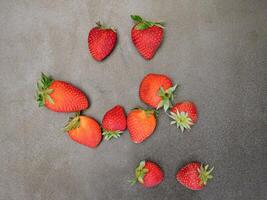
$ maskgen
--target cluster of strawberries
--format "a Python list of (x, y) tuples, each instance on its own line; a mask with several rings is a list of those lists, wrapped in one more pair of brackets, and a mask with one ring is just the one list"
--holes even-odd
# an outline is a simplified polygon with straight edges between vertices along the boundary
[[(81, 112), (89, 107), (89, 101), (85, 94), (80, 90), (71, 84), (64, 81), (54, 80), (49, 76), (42, 73), (41, 78), (37, 83), (37, 101), (40, 107), (44, 106), (53, 111), (58, 112), (75, 112), (76, 114), (70, 118), (64, 129), (68, 134), (70, 138), (78, 143), (91, 148), (97, 147), (102, 140), (102, 137), (107, 140), (114, 138), (118, 138), (127, 128), (130, 135), (130, 139), (135, 143), (141, 143), (150, 137), (156, 129), (157, 123), (157, 110), (163, 108), (165, 112), (171, 119), (171, 124), (175, 124), (182, 132), (186, 129), (190, 129), (196, 122), (198, 117), (197, 109), (194, 103), (189, 101), (185, 101), (174, 104), (174, 93), (177, 87), (172, 82), (170, 78), (162, 74), (149, 74), (145, 76), (141, 82), (139, 89), (139, 96), (141, 101), (151, 107), (150, 109), (139, 108), (135, 108), (130, 111), (127, 116), (122, 106), (117, 105), (107, 111), (103, 117), (101, 126), (94, 118), (80, 114)], [(140, 54), (146, 59), (151, 59), (160, 45), (163, 37), (163, 24), (158, 22), (145, 21), (140, 16), (130, 16), (137, 22), (132, 30), (132, 39)], [(110, 54), (115, 45), (117, 36), (115, 31), (98, 23), (98, 26), (92, 29), (89, 33), (88, 42), (90, 51), (92, 55), (96, 60), (100, 61)], [(208, 169), (208, 165), (205, 166), (198, 162), (191, 162), (178, 171), (176, 178), (181, 184), (192, 190), (199, 190), (203, 188), (212, 177), (211, 173), (214, 168)], [(134, 183), (138, 182), (147, 187), (152, 187), (157, 185), (163, 181), (164, 177), (164, 173), (160, 167), (155, 163), (151, 161), (141, 161), (135, 172), (135, 178), (129, 182)]]
[[(152, 59), (157, 50), (160, 46), (163, 39), (163, 22), (157, 22), (149, 21), (145, 20), (139, 16), (135, 15), (131, 15), (131, 18), (137, 23), (133, 27), (131, 31), (131, 35), (133, 43), (138, 51), (144, 59), (148, 60)], [(111, 53), (115, 46), (117, 41), (117, 33), (115, 28), (109, 27), (98, 22), (97, 21), (97, 26), (92, 29), (89, 33), (88, 38), (88, 42), (89, 50), (93, 58), (98, 61), (101, 61), (107, 57)]]

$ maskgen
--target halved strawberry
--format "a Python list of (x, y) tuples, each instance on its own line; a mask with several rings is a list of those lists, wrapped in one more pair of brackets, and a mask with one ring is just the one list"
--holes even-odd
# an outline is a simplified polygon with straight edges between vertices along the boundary
[(183, 133), (184, 129), (190, 129), (192, 125), (194, 125), (197, 121), (198, 116), (197, 109), (194, 103), (189, 101), (184, 101), (179, 103), (178, 103), (173, 106), (170, 113), (170, 118), (174, 120), (170, 123), (172, 124), (176, 124), (177, 128), (180, 128)]
[(120, 134), (125, 130), (127, 125), (125, 112), (124, 111), (123, 107), (119, 105), (117, 105), (108, 111), (106, 113), (103, 118), (102, 123), (103, 133), (102, 133), (105, 139), (108, 140), (112, 138), (112, 137), (116, 138), (120, 137)]
[(151, 161), (141, 161), (139, 165), (135, 170), (135, 178), (129, 182), (133, 185), (138, 181), (140, 183), (145, 187), (148, 188), (154, 187), (158, 185), (163, 181), (164, 177), (164, 173), (162, 169), (155, 163)]
[(37, 93), (36, 97), (39, 107), (46, 106), (47, 108), (56, 112), (77, 112), (85, 109), (89, 107), (89, 102), (85, 94), (80, 90), (75, 87), (69, 83), (65, 82), (66, 81), (53, 80), (51, 76), (46, 76), (46, 75), (42, 73), (41, 75), (41, 79), (37, 82)]
[(69, 135), (72, 140), (76, 141), (76, 142), (91, 148), (94, 148), (98, 146), (102, 139), (101, 128), (97, 122), (97, 121), (90, 117), (86, 116), (82, 116), (78, 113), (73, 117), (71, 117), (67, 125), (64, 127), (64, 131), (68, 132)]

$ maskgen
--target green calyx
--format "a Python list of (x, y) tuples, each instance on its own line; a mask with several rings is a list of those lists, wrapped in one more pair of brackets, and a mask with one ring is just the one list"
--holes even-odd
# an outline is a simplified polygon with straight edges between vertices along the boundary
[(156, 26), (161, 27), (159, 28), (164, 28), (164, 23), (162, 22), (156, 22), (144, 20), (144, 19), (137, 15), (131, 15), (132, 21), (133, 19), (136, 23), (137, 24), (135, 28), (138, 30), (142, 30), (146, 29), (155, 25)]
[(97, 23), (96, 21), (97, 28), (105, 30), (110, 29), (115, 32), (116, 32), (116, 28), (114, 27), (110, 27), (104, 24), (102, 24), (99, 20)]
[(45, 106), (44, 105), (46, 100), (47, 100), (51, 103), (54, 104), (54, 102), (50, 95), (53, 91), (53, 89), (49, 89), (50, 86), (53, 81), (52, 77), (51, 76), (47, 76), (43, 73), (41, 73), (41, 78), (42, 79), (38, 80), (37, 84), (36, 99), (38, 103), (39, 107)]
[(159, 89), (158, 96), (160, 96), (162, 100), (160, 102), (157, 107), (157, 109), (159, 109), (163, 107), (163, 108), (165, 112), (170, 108), (172, 107), (172, 103), (174, 99), (174, 93), (177, 87), (177, 84), (172, 87), (171, 87), (166, 90), (165, 91), (162, 87)]
[(189, 117), (187, 112), (181, 112), (177, 111), (176, 113), (172, 112), (171, 111), (169, 117), (174, 120), (170, 122), (172, 123), (170, 124), (176, 124), (177, 128), (180, 128), (182, 132), (186, 129), (190, 129), (190, 126), (194, 125), (193, 124), (192, 119)]
[(141, 183), (142, 185), (144, 182), (144, 180), (143, 179), (146, 174), (148, 171), (149, 170), (145, 168), (145, 161), (141, 161), (139, 165), (135, 170), (135, 177), (134, 179), (129, 181), (131, 185), (134, 185), (137, 181)]
[(80, 112), (76, 113), (73, 117), (70, 117), (68, 122), (65, 126), (64, 128), (64, 132), (68, 132), (69, 131), (80, 127)]
[(213, 176), (211, 174), (212, 170), (213, 172), (214, 167), (210, 168), (212, 169), (208, 169), (209, 167), (209, 165), (204, 165), (206, 166), (200, 165), (202, 166), (198, 169), (199, 175), (199, 177), (201, 180), (199, 184), (202, 186), (202, 185), (206, 185), (208, 181), (209, 180), (213, 178)]
[(108, 131), (104, 129), (103, 130), (102, 135), (103, 135), (105, 140), (110, 140), (112, 138), (119, 138), (122, 133), (122, 131)]

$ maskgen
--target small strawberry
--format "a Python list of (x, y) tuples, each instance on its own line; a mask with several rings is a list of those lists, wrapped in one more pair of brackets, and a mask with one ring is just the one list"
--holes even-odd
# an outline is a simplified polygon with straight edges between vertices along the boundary
[(81, 117), (79, 113), (72, 117), (71, 117), (68, 123), (64, 128), (64, 131), (68, 132), (69, 135), (72, 140), (76, 141), (76, 142), (91, 148), (94, 148), (101, 142), (102, 138), (101, 129), (98, 123), (93, 118), (86, 116), (82, 116)]
[(197, 162), (191, 162), (180, 169), (176, 175), (176, 178), (178, 182), (179, 182), (186, 187), (192, 190), (199, 190), (203, 189), (206, 185), (209, 179), (212, 179), (213, 177), (211, 174), (214, 168), (208, 169), (210, 165), (205, 165), (204, 167), (201, 163)]
[(144, 58), (144, 59), (148, 60), (152, 59), (157, 50), (160, 46), (163, 39), (163, 35), (164, 33), (163, 28), (163, 23), (161, 22), (157, 22), (147, 21), (136, 15), (131, 15), (131, 17), (135, 22), (136, 23), (133, 27), (131, 31), (131, 34), (132, 40), (137, 50)]
[(116, 106), (111, 109), (112, 110), (107, 111), (103, 118), (102, 123), (103, 133), (102, 133), (105, 139), (108, 140), (112, 138), (113, 137), (117, 138), (121, 136), (120, 135), (126, 128), (127, 124), (126, 120), (126, 116), (124, 110), (120, 105), (116, 105)]
[(46, 106), (47, 108), (56, 112), (77, 112), (85, 109), (88, 108), (89, 104), (88, 100), (86, 96), (83, 92), (72, 85), (64, 81), (54, 80), (49, 76), (46, 76), (46, 75), (42, 73), (41, 78), (37, 83), (37, 96), (36, 98), (39, 105), (39, 107)]
[(166, 76), (162, 74), (147, 74), (142, 81), (139, 88), (139, 96), (141, 100), (142, 101), (148, 105), (154, 108), (158, 109), (162, 107), (163, 107), (166, 112), (170, 107), (171, 107), (174, 96), (175, 88), (176, 90), (177, 85), (172, 86), (174, 85), (173, 84), (169, 77)]
[(139, 165), (135, 170), (135, 178), (129, 182), (133, 185), (138, 181), (140, 183), (145, 187), (148, 188), (153, 187), (159, 184), (163, 181), (164, 177), (164, 173), (162, 169), (155, 163), (150, 161), (141, 161)]
[(91, 29), (88, 36), (88, 44), (89, 50), (93, 58), (98, 61), (102, 61), (105, 58), (111, 53), (115, 46), (117, 39), (117, 34), (114, 28), (111, 28), (101, 24), (100, 22), (96, 22), (97, 26)]
[(127, 118), (127, 123), (128, 131), (130, 135), (131, 139), (134, 143), (140, 143), (147, 139), (150, 135), (152, 135), (156, 127), (157, 122), (156, 120), (155, 111), (153, 110), (146, 110), (139, 108), (138, 108), (130, 111)]
[(183, 133), (184, 129), (190, 129), (190, 125), (191, 126), (196, 123), (198, 117), (197, 110), (197, 109), (194, 103), (189, 101), (186, 101), (178, 103), (172, 107), (170, 114), (170, 118), (174, 120), (170, 123), (172, 124), (176, 124), (177, 128), (180, 128)]

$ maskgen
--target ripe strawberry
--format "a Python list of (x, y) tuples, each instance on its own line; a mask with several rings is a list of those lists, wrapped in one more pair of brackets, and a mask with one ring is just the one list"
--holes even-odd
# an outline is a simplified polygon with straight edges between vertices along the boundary
[(135, 170), (135, 178), (129, 182), (132, 184), (132, 185), (136, 183), (137, 181), (143, 185), (143, 186), (148, 188), (153, 187), (159, 184), (163, 181), (164, 177), (164, 173), (162, 169), (155, 163), (150, 161), (141, 161), (139, 165)]
[(206, 165), (203, 168), (203, 165), (201, 163), (197, 162), (191, 162), (180, 169), (176, 175), (176, 178), (178, 182), (179, 182), (186, 187), (192, 190), (201, 190), (207, 184), (208, 180), (213, 178), (213, 177), (210, 173), (213, 171), (214, 167), (213, 167), (210, 169), (207, 168), (210, 166)]
[(120, 135), (126, 128), (127, 124), (126, 120), (126, 116), (124, 110), (120, 105), (116, 105), (116, 106), (111, 109), (112, 110), (107, 111), (103, 118), (102, 123), (103, 133), (102, 133), (105, 139), (108, 140), (112, 138), (113, 137), (117, 138), (121, 136)]
[(101, 142), (102, 138), (101, 129), (99, 125), (93, 118), (86, 116), (81, 116), (77, 113), (74, 117), (70, 118), (70, 119), (67, 125), (66, 125), (64, 129), (69, 135), (72, 140), (76, 141), (76, 142), (91, 148), (94, 148)]
[(139, 108), (135, 109), (133, 109), (128, 115), (127, 119), (127, 123), (128, 131), (130, 135), (131, 139), (134, 143), (140, 143), (147, 139), (150, 135), (152, 135), (156, 127), (157, 121), (156, 123), (155, 111), (153, 110), (146, 110)]
[(85, 109), (89, 107), (89, 102), (87, 98), (83, 92), (72, 85), (66, 82), (57, 80), (53, 80), (50, 76), (46, 76), (46, 75), (42, 73), (41, 78), (37, 83), (37, 96), (36, 98), (39, 105), (39, 107), (46, 106), (47, 108), (56, 112), (77, 112)]
[(108, 27), (104, 25), (103, 26), (100, 22), (96, 22), (97, 26), (91, 29), (88, 36), (88, 44), (89, 50), (93, 58), (98, 61), (102, 61), (105, 58), (111, 53), (115, 46), (117, 39), (117, 34), (114, 28)]
[(197, 109), (194, 103), (189, 101), (185, 101), (178, 103), (173, 107), (172, 108), (170, 114), (170, 118), (174, 120), (170, 123), (172, 124), (176, 124), (178, 129), (179, 127), (183, 133), (184, 129), (190, 129), (190, 125), (191, 126), (196, 123), (198, 117), (197, 110)]
[(131, 15), (131, 17), (135, 22), (136, 23), (133, 27), (131, 31), (131, 34), (132, 40), (137, 50), (144, 58), (144, 59), (148, 60), (152, 59), (157, 50), (160, 46), (163, 39), (163, 33), (164, 35), (163, 28), (163, 23), (161, 22), (157, 22), (147, 21), (136, 15)]
[(154, 108), (158, 109), (162, 107), (163, 107), (166, 112), (171, 106), (174, 96), (174, 92), (177, 86), (177, 85), (172, 86), (174, 85), (173, 84), (169, 77), (166, 76), (162, 74), (149, 74), (144, 77), (144, 78), (141, 83), (139, 89), (139, 96), (141, 100), (142, 101), (148, 105)]

